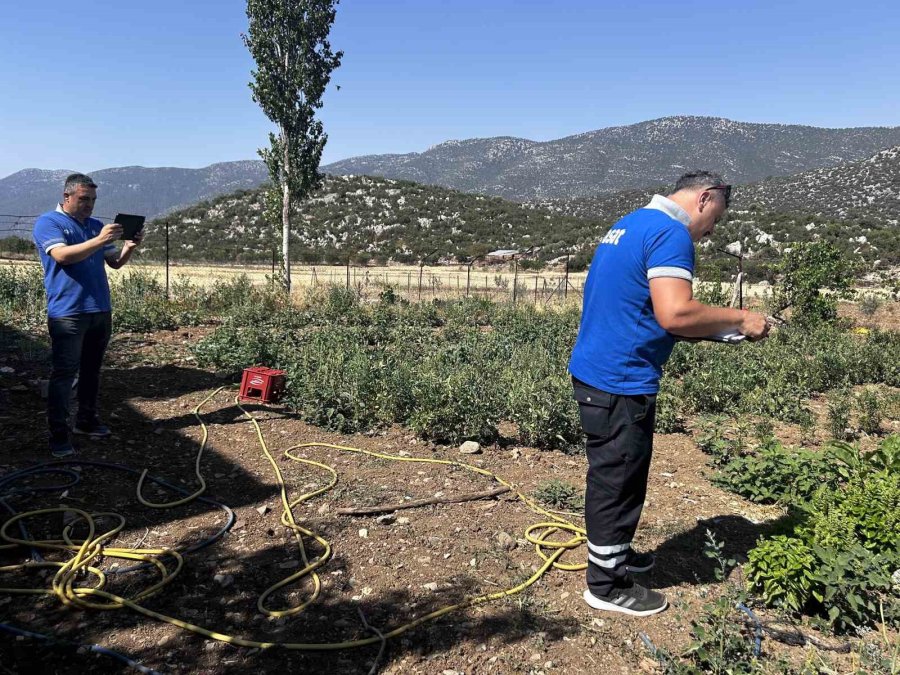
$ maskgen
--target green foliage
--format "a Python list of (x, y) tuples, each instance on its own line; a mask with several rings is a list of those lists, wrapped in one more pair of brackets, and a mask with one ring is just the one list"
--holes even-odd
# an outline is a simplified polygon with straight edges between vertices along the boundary
[(538, 485), (533, 494), (536, 500), (549, 507), (555, 509), (570, 511), (581, 511), (584, 507), (584, 491), (565, 481), (552, 479)]
[(113, 330), (142, 332), (159, 329), (175, 329), (178, 325), (174, 309), (165, 297), (165, 288), (160, 282), (157, 276), (135, 269), (124, 274), (110, 284), (111, 299), (113, 308)]
[(850, 417), (851, 401), (849, 391), (845, 388), (841, 388), (835, 390), (829, 394), (827, 404), (829, 432), (832, 438), (838, 440), (844, 440), (847, 435), (847, 430), (850, 424)]
[(805, 498), (798, 492), (792, 505), (800, 516), (791, 536), (777, 536), (763, 540), (749, 554), (749, 580), (751, 587), (767, 603), (793, 611), (808, 611), (822, 615), (835, 630), (843, 630), (868, 625), (879, 619), (879, 607), (883, 604), (889, 608), (885, 619), (894, 622), (900, 621), (900, 609), (890, 599), (892, 592), (891, 573), (900, 567), (900, 481), (900, 438), (893, 436), (884, 440), (876, 451), (864, 454), (844, 442), (833, 443), (825, 451), (824, 462), (831, 474), (813, 494)]
[(875, 554), (854, 542), (840, 547), (815, 548), (818, 565), (815, 576), (816, 588), (812, 594), (819, 610), (835, 630), (842, 631), (857, 627), (868, 626), (881, 618), (878, 611), (881, 603), (889, 602), (885, 620), (896, 625), (900, 617), (896, 601), (890, 602), (892, 591), (890, 569), (898, 564), (900, 557)]
[(837, 316), (837, 300), (853, 296), (852, 284), (854, 277), (854, 270), (847, 257), (829, 242), (796, 243), (783, 257), (780, 267), (781, 279), (775, 290), (773, 301), (778, 313), (789, 306), (792, 310), (792, 321), (805, 326), (834, 322)]
[(734, 457), (729, 460), (713, 478), (713, 482), (752, 501), (762, 503), (788, 503), (809, 499), (823, 482), (836, 480), (832, 473), (827, 460), (819, 453), (807, 450), (787, 448), (775, 441), (759, 448), (756, 454)]
[(248, 31), (243, 39), (257, 66), (250, 86), (254, 99), (268, 118), (277, 125), (278, 133), (269, 133), (270, 147), (258, 151), (268, 169), (272, 184), (269, 196), (273, 208), (266, 209), (271, 215), (280, 214), (284, 236), (283, 263), (285, 285), (290, 290), (290, 256), (289, 252), (291, 207), (304, 200), (319, 183), (321, 178), (318, 169), (323, 149), (327, 140), (322, 123), (315, 117), (333, 70), (341, 64), (342, 52), (332, 52), (328, 37), (335, 18), (337, 0), (308, 0), (301, 3), (288, 0), (247, 0)]
[(582, 435), (577, 405), (574, 401), (571, 382), (565, 371), (565, 365), (557, 361), (547, 361), (544, 347), (532, 344), (523, 346), (515, 351), (503, 377), (507, 394), (507, 408), (510, 412), (510, 419), (518, 426), (519, 436), (523, 443), (536, 447), (557, 447), (573, 451), (581, 447)]
[[(769, 665), (782, 666), (780, 662), (768, 663), (763, 656), (756, 653), (753, 633), (744, 629), (744, 616), (738, 606), (746, 602), (746, 593), (735, 584), (725, 582), (723, 593), (714, 600), (704, 604), (701, 616), (691, 621), (691, 644), (681, 656), (677, 657), (665, 650), (656, 649), (653, 653), (667, 675), (698, 675), (703, 672), (724, 675), (753, 674), (771, 672)], [(728, 573), (735, 565), (735, 560), (724, 558), (724, 544), (716, 540), (712, 532), (708, 531), (703, 553), (716, 561), (716, 579), (724, 583)]]
[(43, 275), (39, 266), (28, 265), (2, 265), (0, 269), (0, 322), (23, 328), (34, 328), (46, 322), (46, 298), (43, 283)]
[(858, 413), (859, 429), (865, 433), (870, 434), (877, 434), (880, 432), (883, 413), (881, 400), (876, 390), (870, 388), (866, 388), (857, 394), (855, 402)]
[(759, 594), (766, 604), (780, 607), (792, 611), (800, 611), (805, 607), (813, 592), (817, 560), (811, 548), (798, 538), (779, 535), (762, 541), (748, 553), (748, 580), (751, 590)]
[(656, 404), (655, 431), (663, 434), (680, 433), (685, 431), (685, 421), (682, 409), (682, 400), (683, 396), (681, 383), (668, 377), (662, 378)]
[(859, 300), (859, 308), (863, 315), (870, 317), (874, 315), (882, 304), (882, 300), (878, 295), (871, 293), (864, 293)]

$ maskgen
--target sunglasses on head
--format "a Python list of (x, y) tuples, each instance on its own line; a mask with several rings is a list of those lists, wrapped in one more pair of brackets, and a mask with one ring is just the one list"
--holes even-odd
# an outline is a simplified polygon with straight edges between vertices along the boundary
[(726, 208), (730, 207), (730, 202), (732, 187), (731, 185), (720, 184), (707, 187), (706, 190), (722, 190), (726, 205)]

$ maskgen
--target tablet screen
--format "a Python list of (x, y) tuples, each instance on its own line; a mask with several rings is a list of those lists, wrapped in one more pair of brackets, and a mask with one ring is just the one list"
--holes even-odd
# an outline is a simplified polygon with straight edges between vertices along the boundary
[(144, 226), (145, 216), (118, 213), (114, 221), (115, 223), (123, 225), (123, 234), (121, 238), (124, 240), (133, 240), (135, 236)]

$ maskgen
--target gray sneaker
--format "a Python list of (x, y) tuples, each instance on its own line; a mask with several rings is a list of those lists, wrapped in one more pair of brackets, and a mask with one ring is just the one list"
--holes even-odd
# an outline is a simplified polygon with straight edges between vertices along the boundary
[(69, 440), (58, 442), (50, 442), (50, 449), (51, 455), (55, 458), (65, 458), (73, 456), (76, 452), (72, 444)]
[(584, 591), (584, 599), (593, 609), (618, 612), (635, 616), (647, 616), (661, 612), (667, 608), (668, 604), (666, 599), (662, 594), (634, 583), (630, 588), (613, 588), (609, 596), (603, 597), (595, 596), (589, 589)]

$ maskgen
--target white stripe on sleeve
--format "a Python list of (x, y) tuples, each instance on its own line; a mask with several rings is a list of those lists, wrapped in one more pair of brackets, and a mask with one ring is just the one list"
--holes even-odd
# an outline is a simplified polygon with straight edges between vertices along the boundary
[(648, 270), (647, 275), (648, 280), (656, 278), (680, 278), (688, 281), (692, 281), (693, 277), (691, 272), (683, 268), (671, 266), (664, 266), (662, 267), (655, 267)]

